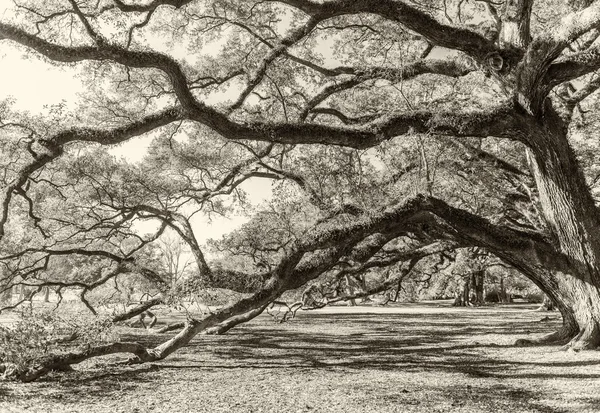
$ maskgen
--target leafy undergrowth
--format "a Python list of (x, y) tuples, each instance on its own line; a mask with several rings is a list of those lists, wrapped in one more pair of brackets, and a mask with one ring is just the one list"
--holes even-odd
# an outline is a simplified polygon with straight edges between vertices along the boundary
[[(33, 384), (0, 383), (0, 412), (11, 412), (250, 412), (594, 412), (600, 411), (600, 358), (598, 352), (566, 353), (549, 346), (519, 348), (511, 345), (518, 338), (550, 332), (560, 324), (558, 314), (533, 312), (531, 306), (492, 307), (460, 309), (431, 305), (403, 305), (393, 308), (337, 308), (299, 313), (296, 319), (286, 324), (275, 324), (269, 316), (263, 316), (222, 336), (202, 336), (163, 362), (128, 367), (115, 365), (122, 357), (108, 357), (79, 364), (74, 373), (55, 373)], [(147, 344), (157, 344), (167, 337), (130, 329), (122, 339), (142, 341)], [(549, 314), (551, 321), (540, 321)]]

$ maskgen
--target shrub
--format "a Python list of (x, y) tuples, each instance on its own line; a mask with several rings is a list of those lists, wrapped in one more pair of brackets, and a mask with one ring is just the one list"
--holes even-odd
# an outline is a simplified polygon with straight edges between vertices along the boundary
[(492, 303), (496, 303), (500, 302), (500, 294), (498, 290), (497, 289), (493, 289), (493, 290), (488, 291), (485, 296), (485, 301), (488, 302)]
[(528, 292), (528, 293), (524, 295), (524, 298), (527, 302), (532, 303), (542, 303), (544, 300), (544, 294), (540, 292)]
[(35, 310), (28, 308), (21, 311), (20, 320), (10, 326), (0, 326), (0, 373), (4, 373), (4, 379), (13, 371), (26, 368), (36, 361), (48, 354), (67, 350), (71, 347), (82, 345), (91, 345), (114, 339), (113, 324), (107, 316), (94, 316), (90, 314), (74, 313), (60, 316), (55, 312), (44, 310)]

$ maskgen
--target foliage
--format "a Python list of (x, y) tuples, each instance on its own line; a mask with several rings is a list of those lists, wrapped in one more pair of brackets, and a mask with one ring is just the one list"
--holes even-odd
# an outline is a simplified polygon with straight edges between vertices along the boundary
[(74, 346), (89, 346), (114, 340), (115, 334), (113, 323), (108, 316), (93, 316), (89, 313), (75, 312), (64, 312), (58, 313), (52, 310), (36, 309), (32, 307), (26, 307), (21, 309), (18, 320), (14, 324), (0, 325), (0, 365), (4, 366), (4, 375), (9, 376), (14, 369), (22, 369), (32, 365), (47, 355), (65, 351)]
[[(546, 1), (541, 5), (525, 1), (503, 3), (427, 0), (423, 2), (316, 0), (243, 1), (155, 0), (148, 2), (60, 0), (14, 0), (1, 13), (0, 42), (21, 45), (32, 59), (76, 74), (82, 92), (76, 101), (49, 106), (39, 114), (20, 113), (7, 102), (0, 104), (0, 181), (0, 262), (3, 266), (1, 286), (76, 288), (88, 309), (114, 301), (128, 301), (134, 293), (162, 294), (156, 303), (201, 296), (203, 292), (230, 290), (235, 299), (210, 315), (190, 316), (179, 337), (151, 350), (128, 344), (114, 351), (131, 352), (143, 362), (162, 358), (203, 331), (221, 332), (250, 319), (286, 292), (309, 283), (324, 296), (339, 300), (398, 289), (404, 280), (406, 298), (415, 299), (426, 285), (445, 277), (435, 288), (444, 296), (500, 257), (564, 303), (565, 327), (555, 338), (568, 335), (586, 346), (600, 345), (600, 279), (600, 237), (594, 188), (598, 172), (589, 138), (597, 128), (598, 116), (587, 114), (599, 86), (598, 3)], [(201, 220), (241, 215), (246, 224), (203, 246)], [(267, 178), (270, 201), (255, 206), (246, 190)], [(458, 248), (481, 248), (481, 255), (457, 259), (448, 273), (442, 268)], [(119, 158), (126, 145), (140, 142), (139, 153)], [(195, 262), (192, 270), (179, 261), (184, 255)], [(582, 288), (593, 279), (594, 288)]]

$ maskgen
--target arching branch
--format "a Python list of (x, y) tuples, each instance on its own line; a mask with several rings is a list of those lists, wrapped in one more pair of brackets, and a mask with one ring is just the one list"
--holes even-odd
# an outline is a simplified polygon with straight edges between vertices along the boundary
[(426, 13), (402, 1), (384, 0), (368, 0), (364, 1), (344, 0), (334, 0), (323, 2), (318, 2), (310, 0), (276, 0), (301, 10), (311, 16), (321, 18), (321, 19), (350, 14), (369, 13), (379, 15), (392, 21), (400, 23), (405, 27), (423, 36), (433, 44), (443, 47), (462, 51), (479, 60), (490, 54), (498, 52), (498, 48), (492, 41), (466, 27), (444, 24)]

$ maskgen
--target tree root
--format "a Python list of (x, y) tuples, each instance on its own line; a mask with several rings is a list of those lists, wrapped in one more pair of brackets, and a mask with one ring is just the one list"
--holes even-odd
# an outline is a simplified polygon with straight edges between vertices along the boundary
[(600, 329), (597, 325), (593, 325), (580, 330), (578, 334), (562, 347), (562, 350), (569, 351), (567, 350), (573, 351), (590, 350), (597, 349), (600, 345)]
[(543, 336), (535, 339), (519, 339), (515, 341), (514, 345), (520, 347), (534, 346), (543, 345), (563, 345), (569, 342), (573, 337), (577, 331), (570, 327), (563, 326), (557, 331)]

